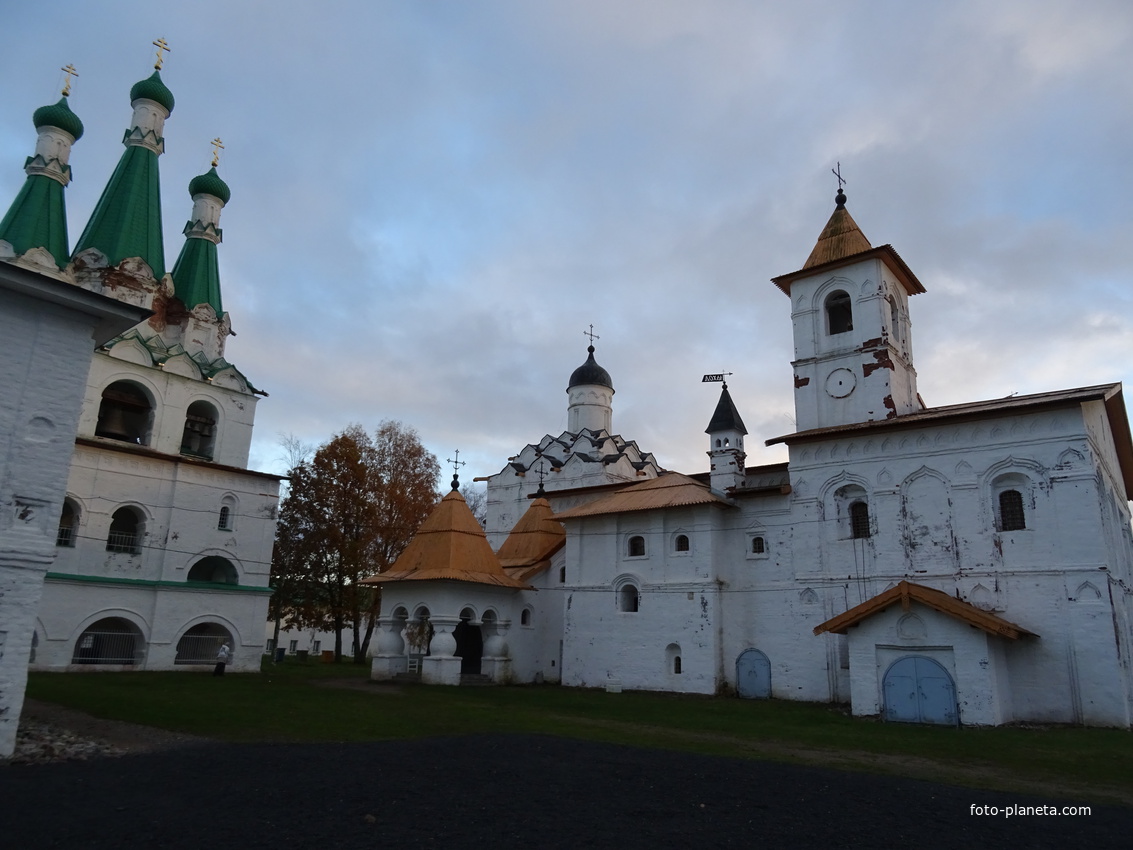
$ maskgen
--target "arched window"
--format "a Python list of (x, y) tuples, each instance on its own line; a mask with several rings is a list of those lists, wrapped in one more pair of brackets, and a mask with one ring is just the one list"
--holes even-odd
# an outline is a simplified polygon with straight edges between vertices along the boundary
[(682, 664), (681, 657), (678, 655), (673, 658), (673, 674), (681, 674), (682, 670)]
[(521, 626), (531, 626), (531, 610), (526, 608), (521, 612)]
[(761, 536), (752, 537), (751, 544), (751, 554), (764, 554), (766, 551), (766, 544), (765, 539)]
[(863, 501), (856, 501), (850, 505), (850, 516), (851, 534), (852, 538), (857, 539), (869, 538), (871, 535), (869, 511), (867, 503)]
[(622, 612), (635, 613), (639, 611), (639, 595), (637, 587), (630, 583), (622, 586), (618, 592), (618, 610)]
[(65, 499), (58, 527), (56, 545), (60, 547), (74, 547), (76, 542), (78, 525), (78, 514), (73, 503)]
[(114, 512), (107, 539), (106, 550), (113, 553), (134, 554), (139, 554), (141, 550), (141, 541), (144, 529), (143, 519), (136, 509), (128, 507), (123, 507)]
[(231, 562), (221, 556), (207, 556), (196, 562), (191, 568), (187, 577), (188, 582), (204, 582), (216, 584), (225, 584), (234, 585), (238, 584), (238, 572)]
[(138, 385), (125, 381), (118, 381), (110, 385), (103, 391), (95, 433), (96, 436), (142, 445), (148, 444), (150, 429), (152, 425), (152, 404), (147, 394)]
[(187, 411), (180, 452), (187, 455), (211, 460), (213, 456), (217, 418), (216, 410), (209, 402), (197, 401), (190, 404)]
[(234, 641), (226, 628), (218, 624), (207, 623), (193, 626), (178, 640), (174, 665), (196, 664), (201, 665), (215, 664), (221, 645), (226, 644), (233, 648)]
[(231, 530), (231, 509), (226, 505), (220, 508), (217, 529), (227, 531)]
[(1020, 491), (1015, 489), (1009, 489), (1000, 492), (998, 497), (1000, 526), (1001, 531), (1021, 530), (1026, 528), (1023, 497)]
[(559, 571), (559, 584), (565, 584), (566, 576), (566, 569), (564, 565)]
[(645, 541), (643, 536), (636, 535), (629, 538), (627, 552), (628, 556), (633, 557), (640, 557), (645, 555)]
[(850, 297), (846, 292), (839, 290), (830, 294), (825, 301), (825, 311), (827, 322), (827, 330), (829, 335), (835, 335), (848, 332), (853, 330), (852, 315), (852, 306)]
[(682, 534), (675, 537), (675, 551), (680, 552), (688, 552), (690, 549), (689, 539), (687, 535)]
[(71, 663), (90, 665), (134, 665), (140, 657), (144, 644), (143, 636), (134, 624), (122, 618), (112, 617), (96, 621), (82, 633), (76, 643)]

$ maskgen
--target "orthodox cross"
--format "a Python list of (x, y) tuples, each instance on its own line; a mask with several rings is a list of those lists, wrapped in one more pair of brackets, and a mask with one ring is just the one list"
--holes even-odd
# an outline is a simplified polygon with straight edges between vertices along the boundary
[(215, 168), (218, 164), (219, 158), (219, 151), (225, 148), (218, 136), (210, 143), (214, 148), (214, 152), (211, 165)]
[(156, 48), (157, 46), (156, 61), (154, 67), (157, 70), (161, 70), (163, 63), (163, 52), (171, 52), (164, 38), (159, 38), (152, 43)]
[(452, 487), (454, 490), (458, 489), (459, 483), (458, 476), (459, 468), (467, 463), (459, 460), (459, 448), (455, 452), (455, 459), (446, 459), (446, 462), (452, 464), (454, 468), (454, 474), (452, 483)]
[(836, 169), (832, 169), (832, 173), (836, 176), (838, 183), (838, 190), (840, 194), (843, 188), (847, 181), (845, 181), (840, 174), (840, 161), (838, 161)]
[(589, 326), (589, 331), (583, 331), (584, 335), (587, 335), (590, 339), (590, 344), (592, 345), (594, 340), (600, 338), (600, 336), (593, 333), (593, 326), (592, 322)]
[(68, 97), (70, 93), (72, 81), (72, 79), (70, 78), (79, 76), (72, 63), (60, 69), (67, 75), (66, 83), (61, 93), (64, 97)]

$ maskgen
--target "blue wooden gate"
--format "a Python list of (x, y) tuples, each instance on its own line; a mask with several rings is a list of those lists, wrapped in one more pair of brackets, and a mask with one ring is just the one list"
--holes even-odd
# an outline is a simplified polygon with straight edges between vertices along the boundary
[(771, 667), (768, 657), (761, 651), (753, 648), (746, 650), (739, 655), (736, 662), (736, 670), (737, 692), (740, 697), (747, 698), (767, 699), (771, 697)]
[(955, 725), (957, 721), (957, 706), (955, 686), (950, 675), (938, 662), (923, 656), (908, 656), (893, 663), (886, 672), (883, 681), (885, 719), (891, 721), (949, 725)]

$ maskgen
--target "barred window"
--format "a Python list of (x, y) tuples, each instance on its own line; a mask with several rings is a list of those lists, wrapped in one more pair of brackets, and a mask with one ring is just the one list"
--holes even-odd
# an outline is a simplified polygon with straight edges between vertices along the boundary
[(852, 538), (857, 539), (869, 538), (871, 534), (869, 511), (867, 503), (859, 501), (853, 503), (850, 507), (851, 533)]
[(1000, 531), (1022, 530), (1026, 528), (1023, 500), (1022, 494), (1016, 489), (1002, 491), (999, 495)]

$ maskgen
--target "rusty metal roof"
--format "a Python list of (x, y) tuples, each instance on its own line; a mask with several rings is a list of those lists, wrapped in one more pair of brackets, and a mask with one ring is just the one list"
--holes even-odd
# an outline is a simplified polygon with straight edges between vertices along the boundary
[(1037, 636), (1033, 632), (936, 589), (902, 580), (898, 585), (815, 627), (814, 634), (818, 635), (827, 632), (846, 635), (848, 629), (896, 604), (900, 604), (905, 611), (909, 611), (911, 602), (915, 601), (991, 634), (1014, 640), (1022, 636)]
[(361, 580), (364, 585), (399, 581), (452, 580), (530, 590), (529, 585), (506, 574), (459, 490), (452, 490), (438, 504), (389, 571)]
[(657, 478), (644, 481), (590, 502), (554, 515), (555, 520), (571, 519), (590, 516), (704, 504), (715, 504), (732, 507), (730, 502), (712, 492), (708, 486), (686, 475), (670, 472)]
[(524, 580), (536, 574), (549, 565), (551, 556), (565, 545), (566, 539), (565, 531), (560, 523), (553, 519), (550, 503), (544, 498), (536, 498), (514, 527), (496, 555), (505, 572), (511, 577)]

